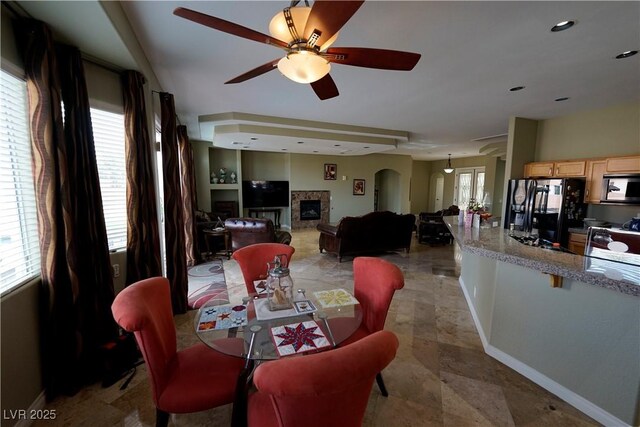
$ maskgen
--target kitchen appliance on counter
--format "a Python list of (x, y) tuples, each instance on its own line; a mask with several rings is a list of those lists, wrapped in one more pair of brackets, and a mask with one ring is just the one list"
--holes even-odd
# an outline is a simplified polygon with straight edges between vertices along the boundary
[(591, 227), (588, 233), (584, 256), (585, 270), (601, 273), (610, 278), (618, 280), (626, 280), (636, 284), (640, 284), (640, 233), (626, 230), (595, 227)]
[(601, 203), (625, 204), (634, 205), (640, 205), (640, 174), (620, 174), (618, 175), (605, 175), (603, 181), (601, 199)]
[(587, 208), (583, 201), (585, 181), (581, 179), (569, 178), (565, 179), (530, 179), (510, 180), (508, 187), (504, 227), (516, 231), (530, 232), (540, 238), (566, 247), (568, 242), (568, 228), (577, 227), (583, 227), (583, 219)]

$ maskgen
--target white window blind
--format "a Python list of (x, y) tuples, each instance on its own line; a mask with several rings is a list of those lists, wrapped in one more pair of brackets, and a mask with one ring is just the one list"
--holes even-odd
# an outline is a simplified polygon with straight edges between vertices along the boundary
[(91, 108), (91, 116), (100, 184), (109, 249), (114, 250), (126, 247), (127, 233), (126, 188), (125, 153), (124, 115)]
[(26, 95), (26, 83), (0, 69), (0, 246), (0, 292), (4, 293), (32, 278), (40, 274), (40, 256), (39, 252), (35, 197), (31, 164), (31, 156)]

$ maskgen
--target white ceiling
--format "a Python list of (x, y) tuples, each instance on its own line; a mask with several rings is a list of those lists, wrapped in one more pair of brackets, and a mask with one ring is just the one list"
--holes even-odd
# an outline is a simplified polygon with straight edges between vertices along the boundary
[[(200, 133), (199, 116), (237, 112), (408, 132), (408, 140), (397, 141), (398, 148), (385, 153), (410, 154), (416, 159), (442, 159), (452, 152), (452, 158), (476, 155), (487, 145), (506, 140), (509, 116), (543, 119), (629, 102), (640, 102), (640, 54), (624, 60), (613, 59), (620, 52), (640, 49), (640, 2), (591, 1), (587, 2), (488, 2), (366, 1), (341, 31), (335, 47), (363, 47), (413, 51), (423, 55), (413, 71), (402, 72), (333, 65), (331, 74), (341, 94), (336, 98), (320, 101), (309, 86), (291, 82), (276, 70), (237, 85), (223, 85), (226, 81), (282, 55), (279, 49), (211, 29), (172, 15), (175, 7), (187, 7), (267, 34), (269, 21), (278, 10), (289, 5), (289, 1), (205, 1), (185, 2), (163, 1), (128, 1), (121, 4), (164, 90), (174, 94), (180, 122), (188, 124), (191, 138), (210, 139)], [(60, 14), (57, 31), (87, 23), (79, 14), (83, 8), (75, 2), (48, 2), (48, 14)], [(112, 38), (112, 30), (101, 35), (111, 41), (109, 61), (125, 67), (130, 58), (112, 59), (122, 42)], [(577, 25), (566, 31), (552, 34), (550, 27), (563, 20), (575, 20)], [(31, 2), (21, 2), (24, 8), (40, 20), (52, 21)], [(93, 56), (104, 57), (97, 42), (94, 47), (77, 45)], [(327, 142), (309, 141), (321, 151)], [(273, 151), (279, 149), (278, 138), (271, 139)], [(509, 92), (513, 86), (527, 86), (523, 91)], [(94, 36), (102, 26), (90, 23)], [(567, 101), (555, 102), (558, 97), (570, 97)], [(296, 145), (283, 139), (291, 147)]]

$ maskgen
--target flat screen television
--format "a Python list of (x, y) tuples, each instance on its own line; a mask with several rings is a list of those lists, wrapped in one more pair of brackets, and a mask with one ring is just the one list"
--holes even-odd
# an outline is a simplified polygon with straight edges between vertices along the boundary
[(242, 184), (243, 195), (242, 196), (244, 208), (277, 207), (289, 207), (289, 181), (243, 181)]

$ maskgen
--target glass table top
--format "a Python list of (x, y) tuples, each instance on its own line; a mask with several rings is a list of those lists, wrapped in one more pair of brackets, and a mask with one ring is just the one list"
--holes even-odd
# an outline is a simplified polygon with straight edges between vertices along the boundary
[[(298, 313), (295, 309), (276, 311), (270, 311), (266, 308), (268, 301), (265, 294), (247, 295), (245, 284), (228, 284), (230, 298), (212, 298), (199, 309), (194, 320), (194, 328), (199, 339), (208, 346), (227, 355), (246, 358), (251, 348), (250, 360), (270, 360), (279, 358), (288, 351), (307, 353), (322, 351), (340, 344), (357, 330), (362, 320), (362, 309), (353, 297), (350, 301), (349, 294), (353, 296), (353, 284), (346, 286), (314, 280), (293, 277), (295, 290), (304, 289), (304, 298), (310, 302), (315, 311)], [(303, 342), (311, 345), (299, 347), (301, 342), (295, 342), (289, 346), (284, 346), (283, 333), (299, 333), (302, 328)], [(320, 338), (311, 343), (305, 338), (324, 335), (326, 341)], [(336, 289), (344, 289), (348, 294), (335, 294)], [(301, 309), (308, 310), (303, 302)], [(319, 330), (315, 329), (315, 325), (309, 321), (315, 322)], [(305, 327), (310, 329), (315, 332), (305, 331)], [(294, 291), (294, 296), (301, 297)], [(234, 327), (234, 322), (240, 325)]]

